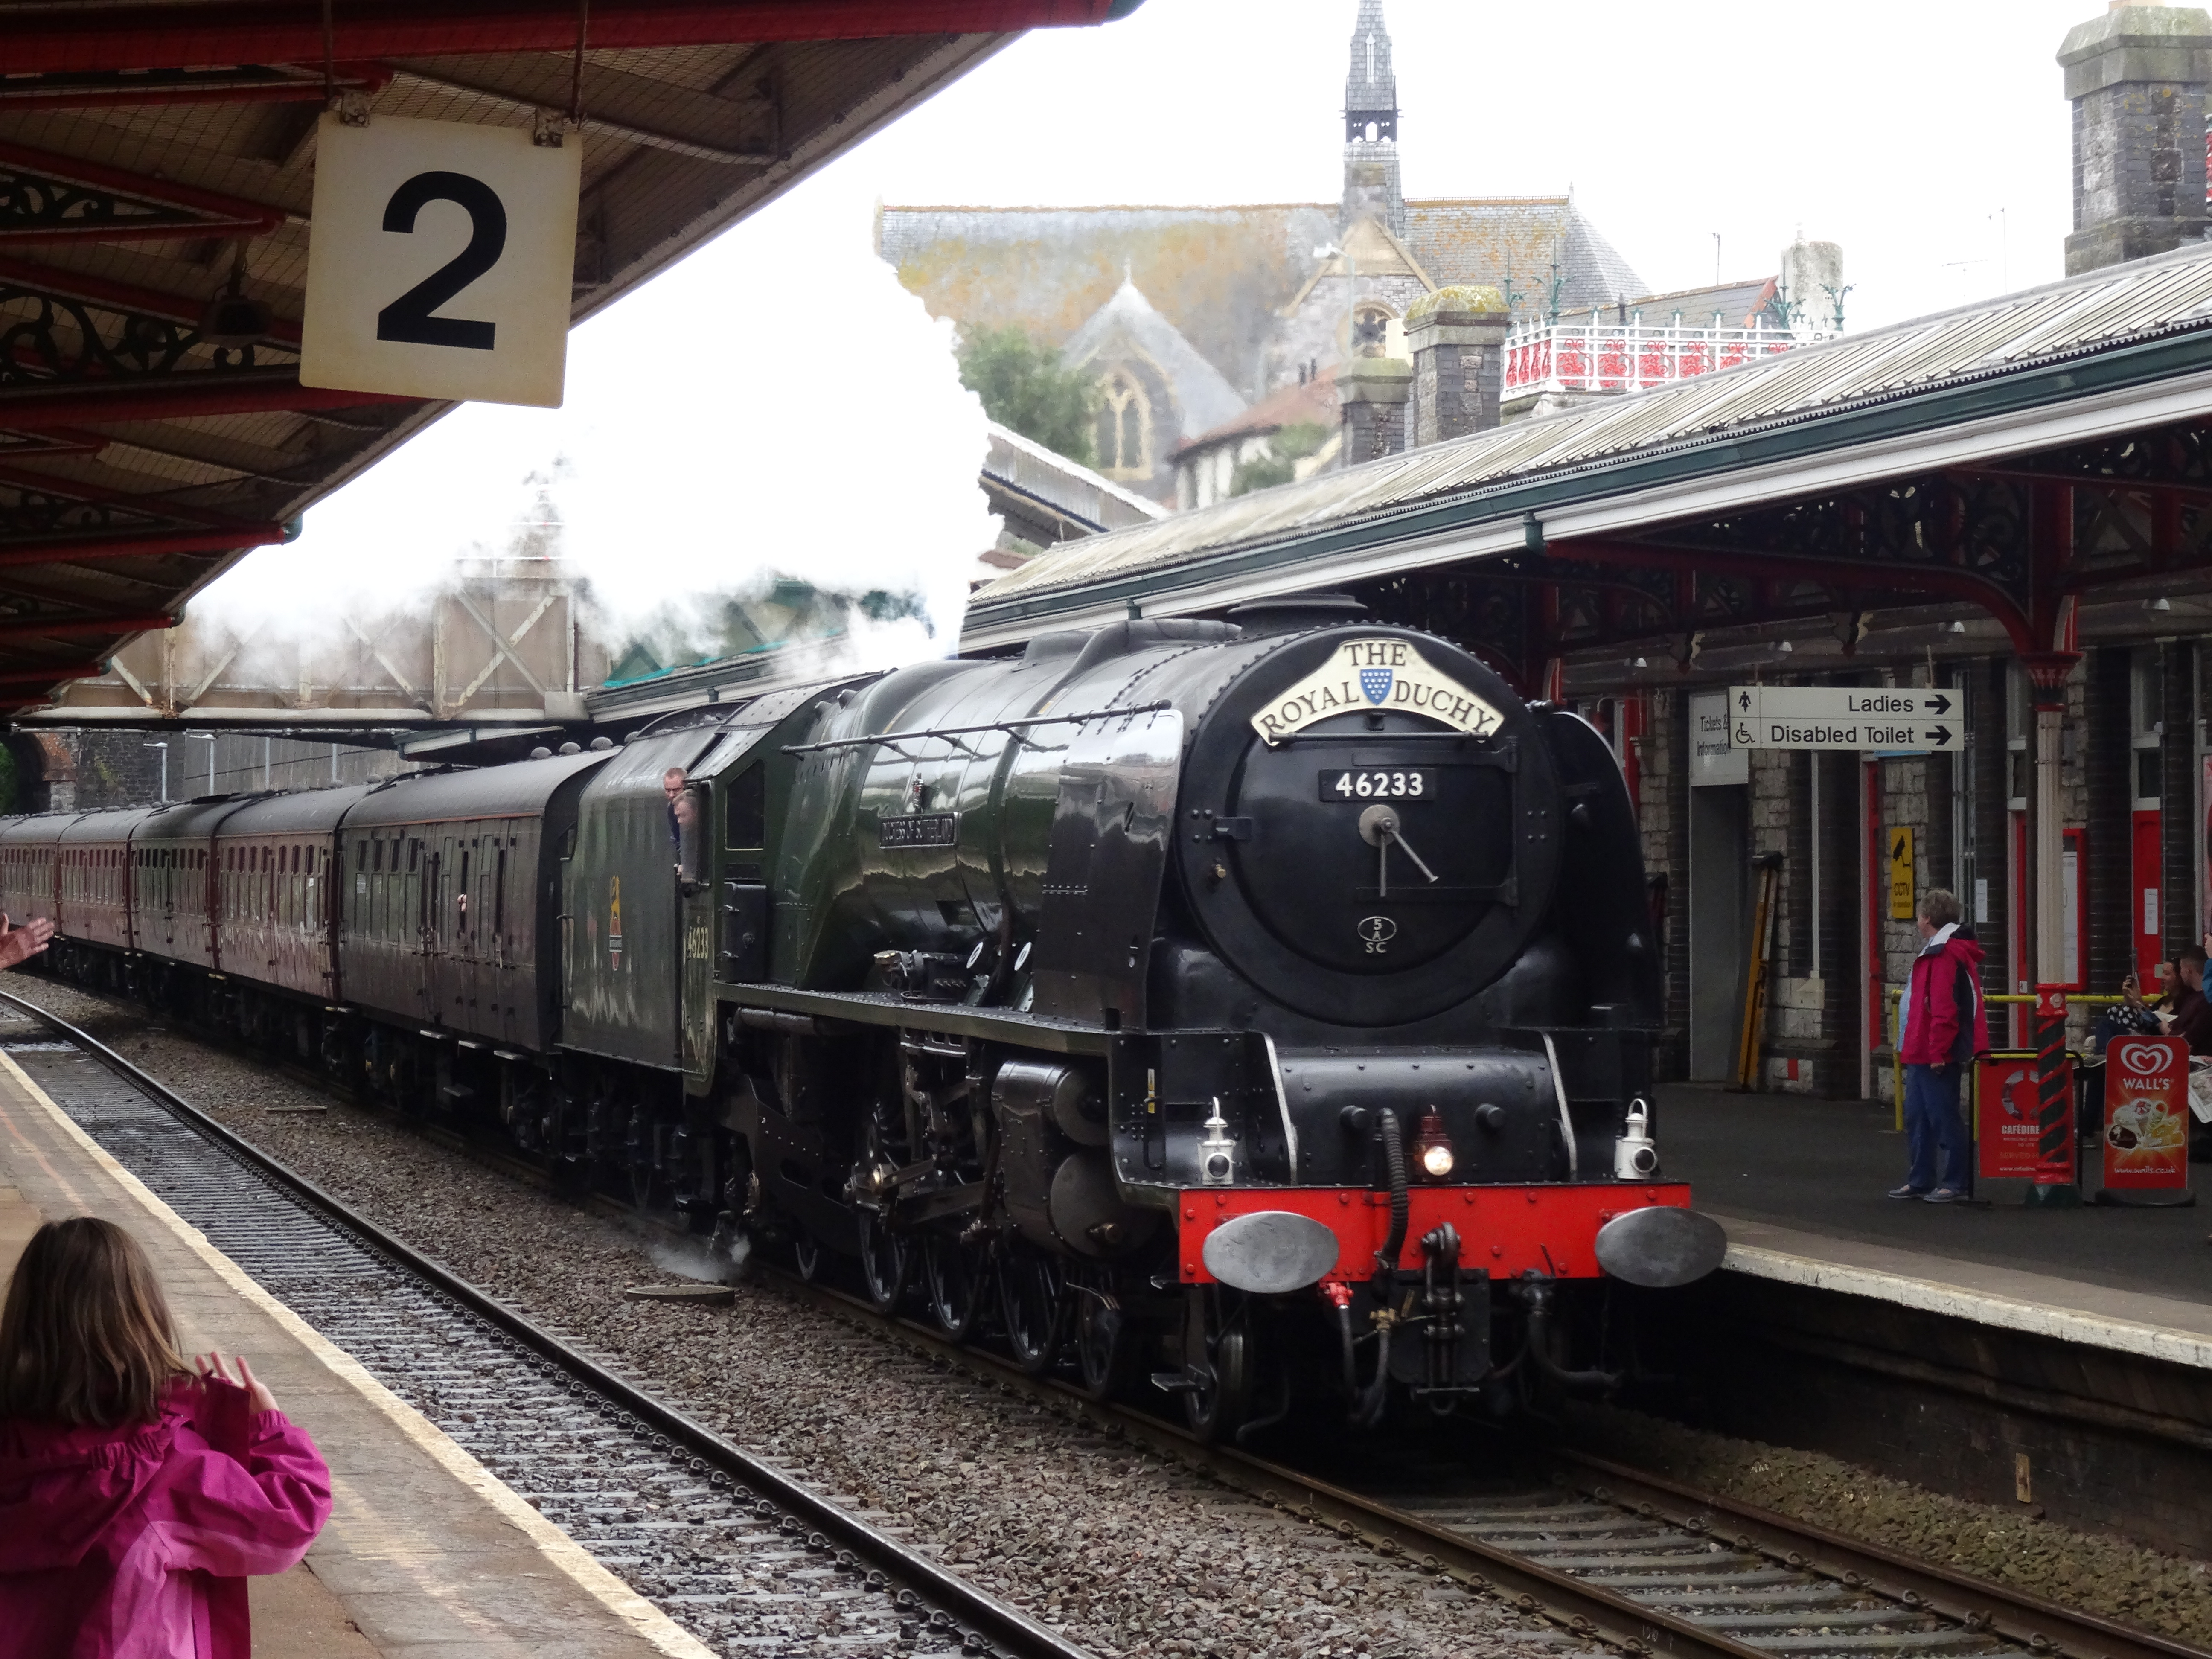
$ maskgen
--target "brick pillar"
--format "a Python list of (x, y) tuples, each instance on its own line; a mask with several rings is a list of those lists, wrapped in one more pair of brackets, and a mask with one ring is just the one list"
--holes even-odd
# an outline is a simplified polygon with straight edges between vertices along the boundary
[(2105, 15), (2069, 31), (2058, 53), (2067, 96), (2073, 103), (2074, 231), (2065, 244), (2066, 270), (2069, 276), (2166, 252), (2203, 237), (2206, 224), (2205, 93), (2212, 76), (2212, 15), (2202, 8), (2117, 4)]
[(1504, 367), (1503, 347), (1510, 320), (1505, 301), (1498, 289), (1486, 286), (1453, 286), (1426, 295), (1408, 310), (1406, 320), (1407, 340), (1413, 353), (1411, 447), (1420, 447), (1498, 426)]
[(1336, 381), (1341, 408), (1342, 431), (1341, 463), (1347, 468), (1405, 450), (1406, 409), (1412, 371), (1410, 365), (1401, 360), (1380, 357), (1354, 359), (1339, 368)]

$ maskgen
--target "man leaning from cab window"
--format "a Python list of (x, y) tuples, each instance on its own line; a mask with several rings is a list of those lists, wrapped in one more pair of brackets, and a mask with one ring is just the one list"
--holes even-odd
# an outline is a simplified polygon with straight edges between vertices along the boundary
[(696, 878), (699, 862), (698, 838), (700, 803), (696, 793), (688, 787), (688, 773), (681, 767), (669, 767), (664, 774), (662, 782), (675, 866), (679, 880), (688, 884)]

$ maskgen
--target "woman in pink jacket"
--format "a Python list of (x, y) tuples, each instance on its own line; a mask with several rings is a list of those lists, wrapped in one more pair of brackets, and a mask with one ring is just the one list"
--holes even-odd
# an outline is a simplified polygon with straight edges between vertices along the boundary
[(308, 1437), (288, 1421), (240, 1358), (234, 1382), (217, 1354), (200, 1357), (197, 1376), (179, 1356), (167, 1304), (144, 1253), (125, 1230), (102, 1219), (80, 1218), (42, 1225), (16, 1265), (0, 1318), (0, 1659), (251, 1659), (245, 1576), (281, 1572), (299, 1561), (329, 1516), (330, 1474)]

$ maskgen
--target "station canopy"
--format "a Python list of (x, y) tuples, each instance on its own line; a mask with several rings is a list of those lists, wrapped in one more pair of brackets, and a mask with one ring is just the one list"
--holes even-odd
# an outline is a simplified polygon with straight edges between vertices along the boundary
[(2083, 604), (2110, 596), (2158, 592), (2212, 572), (2212, 248), (2194, 243), (2174, 252), (1396, 455), (1055, 547), (992, 581), (972, 598), (963, 640), (969, 649), (1001, 649), (1047, 629), (1091, 626), (1122, 617), (1213, 614), (1249, 599), (1334, 588), (1352, 591), (1378, 616), (1457, 637), (1531, 691), (1563, 658), (1633, 641), (1673, 640), (1686, 668), (1705, 629), (1839, 621), (1849, 639), (1876, 609), (1945, 603), (1976, 611), (2022, 657), (2070, 653)]
[[(585, 162), (574, 258), (572, 322), (608, 304), (918, 103), (1030, 27), (1103, 22), (1132, 0), (0, 0), (0, 717), (100, 666), (125, 638), (173, 624), (185, 600), (252, 548), (288, 539), (304, 509), (434, 421), (450, 404), (302, 387), (297, 371), (319, 117), (331, 102), (376, 114), (526, 127), (580, 117)], [(670, 317), (669, 351), (718, 320)]]

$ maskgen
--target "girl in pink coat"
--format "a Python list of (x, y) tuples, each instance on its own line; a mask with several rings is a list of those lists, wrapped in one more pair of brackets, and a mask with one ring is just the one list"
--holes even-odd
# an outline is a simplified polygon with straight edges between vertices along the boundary
[(299, 1561), (329, 1516), (330, 1474), (308, 1437), (287, 1420), (240, 1358), (234, 1381), (218, 1354), (199, 1357), (197, 1376), (179, 1356), (167, 1304), (144, 1253), (124, 1229), (94, 1218), (43, 1224), (16, 1265), (0, 1318), (0, 1659), (251, 1659), (245, 1576), (281, 1572)]

